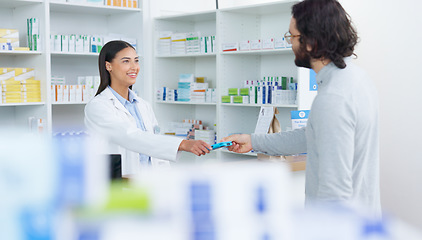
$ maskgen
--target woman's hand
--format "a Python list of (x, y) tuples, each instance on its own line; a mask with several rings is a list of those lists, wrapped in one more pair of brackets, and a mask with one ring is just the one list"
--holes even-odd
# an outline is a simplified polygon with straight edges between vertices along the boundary
[(183, 140), (179, 146), (179, 151), (183, 151), (190, 152), (198, 156), (204, 155), (210, 152), (211, 146), (205, 142), (201, 140)]
[(220, 140), (223, 142), (224, 141), (229, 141), (233, 143), (233, 145), (228, 147), (228, 150), (231, 151), (238, 153), (246, 153), (252, 150), (251, 135), (247, 134), (233, 134), (235, 135), (231, 135)]

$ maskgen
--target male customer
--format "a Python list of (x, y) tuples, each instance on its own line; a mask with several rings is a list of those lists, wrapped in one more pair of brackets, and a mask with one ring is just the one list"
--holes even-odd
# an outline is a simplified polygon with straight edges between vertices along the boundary
[(305, 188), (306, 200), (306, 205), (338, 203), (352, 203), (357, 204), (369, 210), (376, 215), (380, 214), (379, 177), (379, 148), (378, 103), (376, 89), (366, 73), (354, 64), (351, 58), (358, 39), (357, 34), (351, 23), (350, 17), (336, 0), (305, 0), (293, 6), (289, 31), (285, 37), (291, 43), (295, 56), (295, 64), (300, 67), (311, 68), (317, 73), (318, 93), (312, 105), (306, 128), (286, 132), (270, 134), (246, 134), (234, 135), (221, 139), (225, 141), (233, 141), (234, 145), (229, 148), (233, 152), (245, 153), (253, 149), (270, 155), (286, 155), (307, 152), (306, 184)]

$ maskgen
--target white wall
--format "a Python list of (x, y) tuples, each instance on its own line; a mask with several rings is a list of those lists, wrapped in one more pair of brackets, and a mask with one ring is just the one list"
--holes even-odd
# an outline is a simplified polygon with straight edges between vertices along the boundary
[[(383, 210), (422, 229), (422, 189), (420, 185), (422, 181), (422, 121), (422, 79), (420, 73), (422, 50), (421, 46), (422, 34), (422, 15), (419, 11), (422, 7), (422, 2), (414, 0), (393, 1), (389, 0), (340, 0), (343, 6), (351, 16), (357, 28), (361, 41), (357, 47), (356, 52), (358, 56), (357, 63), (369, 72), (376, 84), (379, 92), (380, 106), (380, 125), (381, 184), (381, 194)], [(160, 0), (151, 2), (151, 10), (153, 15), (167, 14), (171, 12), (187, 12), (209, 10), (215, 8), (215, 1), (205, 0), (186, 0), (180, 1)], [(219, 8), (266, 2), (271, 0), (219, 0)]]

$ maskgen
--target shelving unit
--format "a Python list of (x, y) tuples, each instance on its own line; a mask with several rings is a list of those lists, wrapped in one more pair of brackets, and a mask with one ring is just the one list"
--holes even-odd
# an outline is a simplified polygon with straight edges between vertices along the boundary
[[(195, 54), (177, 55), (161, 56), (155, 55), (153, 63), (153, 76), (154, 82), (153, 89), (154, 93), (159, 87), (165, 87), (177, 89), (179, 74), (186, 73), (193, 73), (197, 77), (206, 77), (210, 88), (217, 88), (216, 53), (208, 53), (206, 54)], [(170, 122), (180, 122), (184, 119), (195, 119), (202, 120), (204, 125), (212, 127), (216, 124), (216, 103), (168, 102), (158, 101), (154, 98), (154, 110), (160, 126), (166, 128)], [(209, 11), (199, 13), (166, 17), (156, 18), (153, 27), (155, 34), (161, 31), (186, 32), (201, 32), (201, 36), (205, 36), (216, 35), (216, 11)], [(195, 161), (199, 159), (192, 156), (194, 154), (187, 154), (183, 153), (182, 157), (183, 161)], [(200, 157), (201, 160), (208, 159), (215, 159), (218, 152), (214, 151), (206, 156)], [(158, 39), (158, 34), (154, 38), (154, 43), (156, 43), (155, 39)]]
[[(205, 55), (154, 56), (154, 90), (161, 87), (177, 88), (178, 74), (185, 73), (193, 73), (197, 76), (203, 76), (202, 65), (208, 65), (206, 69), (212, 69), (216, 74), (211, 83), (211, 87), (217, 88), (217, 104), (211, 107), (201, 104), (155, 101), (155, 112), (161, 126), (169, 121), (179, 121), (185, 118), (193, 118), (214, 120), (218, 140), (231, 134), (238, 133), (254, 133), (259, 111), (261, 106), (276, 106), (280, 112), (277, 116), (283, 131), (291, 127), (290, 110), (309, 110), (316, 92), (309, 91), (309, 70), (296, 67), (294, 63), (294, 54), (291, 48), (280, 49), (222, 52), (220, 47), (222, 43), (230, 43), (248, 40), (282, 37), (288, 31), (291, 15), (291, 7), (299, 1), (294, 1), (284, 1), (232, 8), (221, 9), (214, 12), (209, 12), (161, 17), (155, 19), (155, 32), (162, 31), (184, 32), (195, 31), (200, 31), (207, 35), (215, 34), (216, 38), (218, 51), (215, 55), (215, 66), (208, 62), (200, 62)], [(221, 96), (230, 88), (241, 88), (245, 80), (258, 80), (265, 76), (292, 76), (298, 83), (297, 104), (237, 104), (221, 103)], [(224, 161), (228, 161), (249, 158), (256, 158), (256, 153), (246, 154), (235, 154), (228, 151), (218, 150), (216, 156), (211, 156), (207, 159), (215, 158)], [(155, 35), (154, 42), (159, 38)], [(207, 112), (203, 116), (201, 112)]]
[[(27, 42), (26, 34), (27, 30), (26, 23), (26, 18), (37, 17), (40, 21), (40, 34), (42, 41), (42, 51), (0, 51), (0, 67), (30, 67), (36, 70), (36, 79), (41, 80), (42, 103), (0, 104), (0, 123), (4, 126), (14, 126), (22, 128), (28, 128), (28, 117), (42, 118), (45, 123), (44, 127), (49, 134), (60, 131), (84, 130), (83, 120), (85, 103), (54, 103), (51, 98), (51, 77), (57, 75), (66, 77), (67, 84), (76, 84), (78, 76), (98, 76), (98, 53), (72, 53), (54, 52), (50, 47), (50, 34), (74, 34), (103, 35), (116, 34), (137, 39), (137, 52), (142, 57), (143, 49), (143, 13), (142, 8), (129, 8), (91, 5), (78, 3), (58, 2), (51, 0), (2, 0), (0, 4), (0, 28), (18, 29), (20, 34), (20, 45), (25, 46)], [(135, 92), (139, 88), (143, 81), (141, 73), (134, 88)], [(141, 65), (141, 72), (144, 71)]]
[[(36, 79), (41, 81), (41, 96), (42, 102), (32, 103), (24, 103), (0, 104), (0, 125), (8, 128), (12, 127), (28, 129), (28, 118), (32, 117), (48, 119), (49, 104), (47, 92), (48, 74), (46, 67), (48, 54), (44, 50), (35, 52), (27, 51), (0, 51), (0, 67), (20, 68), (29, 67), (36, 69)], [(19, 30), (19, 41), (21, 46), (24, 46), (27, 41), (26, 35), (27, 31), (27, 18), (35, 17), (39, 19), (42, 24), (46, 22), (46, 9), (43, 1), (19, 0), (21, 1), (2, 1), (0, 4), (0, 16), (1, 28), (15, 29)], [(43, 24), (40, 29), (40, 34), (47, 35), (45, 26)]]

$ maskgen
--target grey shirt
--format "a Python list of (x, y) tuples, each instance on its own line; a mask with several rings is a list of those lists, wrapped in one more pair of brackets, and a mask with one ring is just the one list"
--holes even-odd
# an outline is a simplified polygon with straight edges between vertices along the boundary
[(305, 189), (307, 205), (336, 202), (357, 204), (369, 210), (374, 214), (379, 215), (381, 211), (380, 203), (379, 176), (379, 138), (378, 115), (378, 101), (377, 92), (373, 83), (365, 72), (353, 63), (350, 58), (345, 58), (347, 67), (343, 69), (337, 68), (332, 62), (324, 67), (317, 75), (318, 93), (312, 105), (306, 128), (298, 129), (293, 131), (271, 134), (252, 134), (252, 143), (253, 149), (270, 155), (288, 155), (307, 152), (306, 183)]

